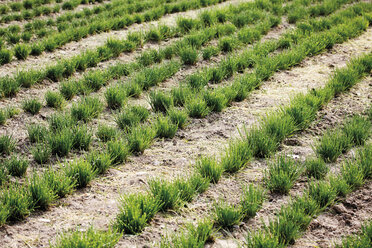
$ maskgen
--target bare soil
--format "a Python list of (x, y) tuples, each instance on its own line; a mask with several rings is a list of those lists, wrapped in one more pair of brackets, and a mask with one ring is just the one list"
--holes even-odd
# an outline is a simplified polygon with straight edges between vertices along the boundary
[[(310, 89), (323, 86), (334, 68), (342, 67), (350, 58), (367, 51), (371, 51), (371, 28), (366, 33), (358, 38), (337, 46), (328, 52), (306, 60), (291, 70), (278, 73), (245, 101), (238, 103), (218, 114), (213, 114), (202, 120), (193, 120), (185, 130), (180, 131), (173, 140), (159, 140), (141, 156), (131, 158), (131, 161), (122, 166), (110, 169), (108, 173), (94, 181), (89, 187), (61, 200), (47, 212), (35, 213), (26, 220), (0, 228), (1, 247), (44, 247), (48, 244), (48, 240), (54, 240), (57, 234), (63, 231), (79, 227), (82, 231), (92, 224), (98, 228), (107, 228), (117, 212), (117, 200), (122, 193), (131, 193), (146, 190), (146, 182), (153, 177), (174, 178), (178, 175), (183, 176), (191, 171), (191, 165), (196, 157), (202, 154), (211, 155), (219, 155), (230, 138), (238, 137), (237, 130), (245, 126), (249, 127), (256, 124), (262, 115), (267, 112), (278, 108), (282, 104), (287, 103), (291, 96), (297, 93), (306, 92)], [(261, 180), (266, 161), (253, 161), (249, 167), (232, 177), (225, 177), (217, 184), (209, 188), (207, 192), (196, 199), (187, 207), (175, 213), (158, 214), (141, 235), (135, 236), (125, 235), (117, 247), (139, 247), (155, 244), (163, 234), (180, 228), (181, 224), (200, 218), (209, 214), (211, 203), (220, 197), (224, 197), (233, 203), (239, 200), (241, 186), (250, 182), (256, 182)], [(371, 78), (369, 77), (356, 87), (350, 93), (332, 101), (319, 117), (319, 123), (324, 123), (325, 115), (332, 120), (328, 125), (322, 124), (318, 127), (313, 127), (317, 132), (309, 133), (308, 139), (302, 137), (306, 132), (292, 138), (300, 140), (298, 147), (301, 158), (312, 154), (309, 142), (325, 128), (332, 126), (349, 113), (362, 112), (366, 105), (370, 100)], [(286, 202), (289, 198), (272, 196), (255, 218), (232, 231), (227, 232), (221, 231), (221, 236), (217, 237), (213, 247), (235, 247), (235, 239), (243, 240), (246, 228), (260, 225), (260, 218), (272, 214), (281, 204)], [(290, 151), (296, 155), (295, 148), (288, 149), (283, 145), (283, 151)], [(301, 186), (295, 186), (294, 191)], [(342, 101), (342, 105), (336, 104)]]
[(94, 49), (105, 44), (108, 38), (125, 39), (127, 34), (136, 31), (142, 31), (144, 32), (152, 27), (162, 24), (171, 25), (175, 25), (177, 20), (180, 16), (192, 18), (196, 18), (199, 13), (205, 10), (213, 8), (220, 8), (232, 4), (236, 4), (242, 2), (242, 0), (230, 0), (219, 4), (185, 12), (176, 13), (172, 14), (168, 14), (156, 21), (148, 22), (140, 24), (134, 24), (125, 29), (116, 31), (112, 31), (91, 36), (88, 37), (77, 42), (71, 42), (51, 53), (45, 52), (39, 56), (30, 56), (24, 61), (15, 60), (10, 63), (0, 67), (0, 76), (10, 75), (20, 70), (27, 70), (46, 67), (44, 65), (54, 65), (56, 60), (67, 59), (79, 54), (83, 51)]

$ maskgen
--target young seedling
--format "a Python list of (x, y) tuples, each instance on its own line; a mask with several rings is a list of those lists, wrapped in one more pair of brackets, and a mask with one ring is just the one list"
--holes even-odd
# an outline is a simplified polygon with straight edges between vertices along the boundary
[(26, 174), (27, 169), (29, 165), (29, 164), (28, 160), (23, 158), (19, 158), (15, 156), (12, 156), (10, 159), (5, 162), (5, 164), (7, 168), (9, 174), (13, 176), (22, 177)]
[(107, 142), (111, 140), (115, 139), (118, 133), (116, 129), (113, 127), (106, 125), (99, 125), (98, 128), (96, 135), (102, 142)]
[(48, 130), (45, 126), (38, 124), (32, 124), (27, 127), (27, 128), (29, 140), (32, 143), (36, 143), (44, 141), (47, 137), (48, 135)]
[(161, 208), (161, 204), (158, 199), (147, 193), (140, 194), (132, 194), (121, 197), (119, 205), (120, 209), (118, 214), (113, 225), (115, 230), (128, 234), (136, 234), (141, 232), (147, 224)]
[(106, 172), (110, 167), (112, 165), (112, 161), (111, 157), (109, 153), (102, 153), (98, 151), (94, 151), (90, 153), (89, 153), (87, 157), (87, 161), (91, 164), (93, 170), (98, 174), (102, 174)]
[(214, 218), (215, 224), (219, 227), (226, 228), (230, 228), (235, 225), (239, 224), (243, 217), (240, 207), (236, 207), (232, 205), (231, 205), (225, 201), (220, 200), (219, 202), (214, 204)]
[(149, 111), (145, 108), (141, 106), (133, 106), (128, 108), (117, 114), (115, 120), (119, 128), (124, 129), (122, 130), (127, 130), (132, 127), (140, 123), (145, 121), (148, 117), (149, 115)]
[(57, 92), (47, 91), (46, 95), (45, 93), (45, 98), (47, 106), (53, 108), (58, 109), (62, 109), (65, 104), (65, 100), (63, 96), (59, 93)]
[(264, 180), (267, 187), (270, 191), (282, 194), (287, 194), (301, 174), (302, 173), (302, 169), (297, 162), (289, 158), (284, 155), (278, 157), (277, 161), (269, 164), (268, 168), (265, 172)]
[(79, 160), (73, 161), (67, 164), (65, 168), (64, 169), (66, 176), (71, 178), (77, 188), (85, 188), (94, 177), (96, 173), (95, 172), (92, 167), (90, 163), (87, 161), (81, 159)]
[(36, 99), (28, 99), (23, 102), (22, 107), (25, 112), (28, 112), (32, 114), (33, 115), (38, 114), (42, 106), (42, 104)]
[(129, 133), (127, 134), (127, 138), (129, 149), (132, 152), (136, 154), (142, 154), (144, 151), (146, 149), (151, 145), (156, 134), (156, 130), (152, 126), (146, 125), (142, 125), (134, 127), (133, 127)]
[(329, 168), (325, 162), (321, 159), (319, 158), (315, 158), (317, 159), (310, 159), (305, 161), (305, 170), (308, 177), (312, 177), (318, 180), (323, 179), (324, 179), (327, 174), (329, 170)]
[(14, 151), (15, 147), (15, 142), (11, 136), (7, 135), (4, 135), (0, 137), (0, 154), (8, 155)]
[(265, 197), (266, 193), (265, 190), (260, 186), (255, 186), (252, 184), (248, 185), (250, 186), (245, 187), (241, 200), (240, 205), (241, 211), (243, 218), (248, 219), (254, 217), (259, 210), (261, 209), (266, 196)]
[(223, 167), (219, 164), (217, 162), (214, 158), (206, 157), (200, 157), (196, 162), (196, 168), (203, 177), (208, 179), (212, 183), (218, 183), (223, 171)]
[(165, 211), (171, 209), (177, 209), (180, 205), (181, 203), (180, 194), (177, 187), (172, 183), (159, 179), (153, 179), (149, 181), (149, 185), (150, 191), (155, 199), (160, 203), (160, 209), (161, 211)]
[(28, 189), (30, 193), (30, 196), (32, 200), (32, 204), (34, 208), (38, 208), (44, 210), (48, 209), (48, 208), (53, 201), (56, 197), (55, 193), (53, 191), (49, 186), (49, 185), (44, 182), (43, 178), (38, 175), (38, 174), (34, 173), (28, 182)]
[(112, 161), (112, 164), (116, 165), (126, 161), (130, 153), (128, 144), (127, 143), (120, 140), (112, 140), (107, 143), (107, 150), (109, 154)]
[(162, 138), (170, 138), (170, 139), (174, 137), (178, 129), (178, 125), (173, 123), (169, 116), (158, 116), (155, 123), (156, 135), (157, 137)]

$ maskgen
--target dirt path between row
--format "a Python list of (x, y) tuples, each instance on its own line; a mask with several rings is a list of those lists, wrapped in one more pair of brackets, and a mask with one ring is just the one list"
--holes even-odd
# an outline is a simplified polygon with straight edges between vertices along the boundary
[[(3, 247), (26, 247), (26, 243), (34, 247), (43, 247), (61, 231), (81, 226), (81, 229), (85, 229), (91, 224), (99, 228), (106, 228), (117, 212), (116, 200), (123, 193), (135, 192), (146, 188), (144, 184), (150, 177), (157, 176), (171, 178), (180, 173), (184, 174), (190, 169), (189, 165), (200, 154), (219, 154), (227, 143), (227, 138), (237, 137), (237, 129), (245, 125), (249, 126), (257, 122), (259, 116), (287, 102), (291, 95), (316, 87), (320, 87), (326, 83), (328, 76), (335, 67), (341, 67), (352, 57), (371, 50), (370, 36), (363, 35), (342, 45), (338, 45), (329, 52), (306, 60), (293, 70), (278, 73), (259, 90), (253, 93), (247, 101), (236, 103), (230, 108), (219, 114), (213, 114), (202, 120), (194, 120), (184, 131), (180, 131), (175, 139), (155, 142), (152, 148), (145, 151), (144, 155), (132, 158), (126, 165), (110, 170), (106, 175), (95, 180), (91, 186), (61, 201), (49, 211), (42, 213), (36, 213), (25, 221), (1, 228), (0, 233)], [(164, 229), (169, 229), (167, 218), (158, 215), (141, 236), (126, 236), (121, 241), (119, 246), (123, 247), (145, 244), (159, 239)], [(225, 193), (238, 188), (234, 178), (224, 178), (219, 184), (210, 188), (202, 199), (216, 199)], [(242, 182), (252, 181), (262, 173), (262, 165), (253, 163), (251, 167), (238, 174)], [(195, 208), (202, 203), (196, 200), (189, 209)], [(232, 195), (231, 198), (237, 200), (237, 195)], [(365, 94), (361, 94), (364, 100)], [(174, 220), (174, 216), (168, 219)]]
[[(172, 14), (168, 14), (156, 21), (139, 24), (134, 24), (124, 30), (112, 31), (91, 36), (88, 37), (77, 42), (71, 42), (51, 53), (44, 53), (40, 56), (35, 57), (31, 56), (24, 61), (15, 60), (10, 63), (0, 67), (0, 76), (10, 75), (20, 70), (25, 70), (42, 68), (49, 64), (51, 65), (62, 59), (67, 59), (79, 54), (88, 49), (94, 49), (105, 44), (108, 38), (125, 39), (127, 34), (136, 31), (140, 31), (144, 32), (154, 26), (161, 24), (165, 24), (169, 26), (176, 25), (176, 20), (181, 16), (183, 17), (196, 18), (201, 11), (213, 8), (220, 8), (232, 4), (237, 4), (243, 2), (248, 2), (245, 0), (230, 0), (225, 2), (207, 7), (194, 10), (189, 10), (185, 12), (181, 12)], [(145, 44), (146, 49), (147, 44)]]
[[(11, 134), (12, 136), (17, 142), (18, 151), (23, 154), (29, 154), (26, 145), (28, 143), (27, 126), (31, 123), (43, 123), (47, 124), (47, 117), (58, 111), (54, 109), (46, 107), (42, 108), (38, 114), (32, 115), (28, 113), (22, 112), (17, 116), (7, 121), (0, 131), (0, 135), (5, 134)], [(22, 108), (22, 103), (25, 99), (32, 98), (36, 98), (43, 103), (46, 91), (58, 91), (59, 84), (54, 83), (50, 83), (46, 85), (38, 85), (29, 89), (22, 89), (13, 99), (4, 99), (4, 101), (0, 103), (0, 108), (15, 107)], [(166, 91), (177, 85), (184, 80), (186, 76), (191, 74), (202, 68), (216, 64), (224, 58), (226, 57), (226, 54), (220, 54), (219, 56), (215, 57), (210, 61), (200, 61), (194, 66), (184, 66), (172, 77), (168, 79), (157, 87), (151, 88), (151, 91), (156, 90), (162, 90)], [(114, 121), (114, 115), (110, 109), (105, 109), (98, 120), (96, 119), (88, 125), (92, 126), (95, 131), (99, 123), (104, 123), (110, 125), (116, 125)], [(107, 104), (104, 95), (107, 88), (111, 87), (118, 82), (128, 82), (130, 76), (128, 77), (123, 77), (117, 80), (111, 80), (107, 86), (103, 87), (97, 92), (90, 93), (90, 96), (95, 97), (99, 97), (102, 103)], [(148, 102), (148, 92), (144, 92), (138, 99), (130, 98), (127, 105), (141, 105), (150, 109), (150, 106)], [(263, 40), (278, 36), (291, 26), (286, 23), (284, 24), (272, 29), (263, 39)], [(73, 104), (80, 101), (81, 96), (77, 96), (66, 104), (64, 111), (68, 111)], [(157, 47), (168, 45), (178, 40), (179, 39), (173, 39), (166, 42), (167, 43), (156, 44)], [(137, 52), (131, 55), (133, 60), (141, 52)], [(213, 40), (209, 43), (215, 43), (217, 40)]]
[[(31, 21), (40, 20), (46, 20), (51, 19), (56, 20), (58, 17), (67, 13), (71, 13), (74, 14), (81, 11), (85, 8), (90, 9), (94, 8), (96, 6), (100, 6), (111, 2), (106, 0), (107, 1), (101, 2), (103, 3), (95, 2), (97, 3), (79, 4), (75, 9), (71, 10), (64, 10), (62, 9), (62, 5), (59, 3), (57, 3), (42, 5), (48, 7), (53, 7), (57, 5), (55, 4), (59, 4), (61, 7), (60, 11), (57, 13), (51, 13), (48, 15), (42, 15), (37, 17), (33, 17)], [(6, 23), (1, 23), (2, 28), (7, 27), (13, 25), (18, 25), (22, 27), (22, 26), (30, 22), (30, 20), (26, 20), (16, 21), (17, 20)], [(12, 12), (15, 14), (19, 14), (21, 12)]]
[(348, 235), (355, 234), (361, 231), (361, 226), (367, 221), (371, 220), (372, 216), (372, 182), (366, 183), (366, 185), (349, 195), (346, 200), (341, 203), (334, 206), (328, 211), (317, 217), (310, 225), (308, 229), (305, 233), (291, 248), (314, 247), (326, 248), (327, 247), (332, 247), (342, 242), (342, 238)]

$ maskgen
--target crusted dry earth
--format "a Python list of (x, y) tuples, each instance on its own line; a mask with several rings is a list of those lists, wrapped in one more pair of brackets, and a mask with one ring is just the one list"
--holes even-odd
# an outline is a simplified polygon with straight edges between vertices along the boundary
[[(60, 16), (67, 13), (74, 13), (79, 12), (86, 8), (90, 9), (96, 6), (103, 5), (109, 3), (109, 1), (104, 1), (101, 3), (97, 3), (99, 2), (86, 4), (81, 4), (72, 10), (63, 10), (62, 7), (58, 13), (51, 13), (47, 15), (40, 15), (42, 16), (32, 18), (32, 22), (34, 20), (41, 20), (56, 19)], [(17, 21), (15, 20), (7, 23), (1, 23), (2, 27), (7, 27), (13, 25), (17, 25), (22, 26), (30, 21), (26, 20)], [(41, 6), (49, 7), (53, 7), (56, 6), (56, 2), (51, 4), (46, 4)], [(13, 13), (17, 14), (21, 12), (10, 12), (12, 13), (7, 13), (9, 14)], [(8, 2), (12, 2), (14, 1), (10, 1)]]
[(342, 242), (342, 237), (360, 232), (361, 227), (364, 223), (372, 218), (372, 197), (371, 193), (372, 187), (372, 183), (370, 182), (360, 189), (357, 190), (348, 196), (347, 199), (332, 207), (330, 210), (319, 216), (312, 222), (302, 238), (299, 239), (293, 247), (299, 248), (304, 247), (331, 247)]
[[(60, 232), (78, 227), (83, 230), (92, 224), (99, 228), (107, 228), (117, 211), (117, 200), (121, 194), (126, 193), (146, 190), (146, 181), (155, 176), (161, 176), (165, 178), (173, 178), (179, 175), (185, 176), (195, 158), (201, 154), (216, 155), (226, 146), (229, 138), (238, 136), (237, 129), (245, 125), (250, 126), (256, 124), (259, 117), (268, 111), (275, 109), (281, 104), (287, 103), (290, 97), (297, 93), (306, 92), (310, 89), (323, 86), (334, 68), (341, 67), (352, 57), (371, 50), (371, 28), (358, 38), (337, 46), (329, 52), (306, 60), (298, 66), (291, 70), (278, 73), (250, 96), (248, 100), (234, 105), (219, 114), (213, 114), (202, 120), (193, 120), (185, 130), (180, 131), (173, 140), (159, 140), (141, 156), (131, 158), (131, 161), (122, 166), (112, 169), (105, 175), (94, 181), (90, 187), (75, 193), (71, 196), (61, 200), (47, 212), (35, 213), (25, 221), (5, 226), (0, 229), (1, 247), (43, 247)], [(219, 184), (211, 186), (208, 191), (185, 208), (176, 213), (158, 214), (141, 235), (135, 236), (126, 235), (119, 243), (118, 247), (142, 246), (146, 244), (150, 245), (159, 240), (162, 234), (179, 228), (179, 224), (192, 220), (191, 216), (205, 216), (210, 208), (210, 203), (222, 196), (228, 197), (232, 203), (238, 201), (240, 189), (243, 184), (260, 180), (266, 161), (253, 161), (251, 165), (236, 176), (223, 178)], [(367, 78), (348, 94), (332, 101), (319, 117), (321, 124), (327, 115), (331, 120), (327, 126), (333, 126), (337, 119), (337, 113), (340, 108), (345, 110), (338, 118), (356, 112), (361, 112), (363, 107), (370, 101), (371, 78)], [(243, 228), (232, 232), (221, 232), (221, 236), (216, 239), (215, 247), (235, 246), (235, 239), (228, 239), (229, 235), (240, 240), (246, 233), (240, 230), (260, 224), (260, 218), (274, 212), (283, 203), (289, 199), (272, 196), (256, 218), (247, 223), (243, 224)], [(301, 156), (306, 156), (312, 153), (309, 144), (318, 133), (314, 131), (291, 138), (299, 140)], [(311, 130), (321, 130), (321, 127), (314, 126)], [(294, 154), (296, 149), (291, 147), (290, 151)], [(345, 105), (337, 106), (340, 101)], [(308, 135), (308, 139), (302, 137)]]
[[(27, 147), (29, 144), (27, 130), (27, 126), (33, 123), (42, 123), (46, 124), (47, 117), (56, 112), (55, 109), (43, 107), (38, 115), (33, 115), (23, 112), (17, 116), (7, 121), (7, 124), (0, 130), (0, 134), (10, 134), (16, 140), (21, 153), (30, 156)], [(9, 99), (5, 99), (0, 104), (2, 108), (19, 106), (17, 107), (22, 108), (22, 102), (28, 98), (38, 98), (42, 103), (44, 100), (44, 96), (47, 91), (58, 91), (59, 84), (53, 83), (49, 83), (46, 85), (38, 85), (29, 89), (23, 89), (18, 93), (16, 97)], [(178, 86), (179, 82), (183, 81), (187, 75), (189, 75), (205, 67), (217, 64), (227, 54), (222, 54), (209, 61), (200, 61), (194, 66), (184, 66), (172, 77), (150, 90), (161, 90), (168, 91), (173, 87)], [(94, 120), (91, 125), (95, 131), (99, 123), (103, 123), (115, 126), (114, 117), (111, 110), (106, 109), (98, 120)], [(291, 26), (284, 22), (284, 24), (272, 29), (263, 39), (263, 40), (274, 37), (277, 37)], [(131, 98), (128, 103), (130, 105), (141, 105), (150, 108), (148, 101), (148, 94), (146, 93), (141, 95), (138, 99)], [(90, 96), (99, 97), (103, 103), (105, 101), (104, 94), (107, 88), (115, 84), (115, 81), (109, 83), (107, 87), (103, 87), (97, 92), (93, 92)], [(75, 97), (73, 100), (68, 102), (65, 111), (66, 111), (74, 104), (80, 101), (81, 97)], [(160, 44), (151, 44), (154, 46), (160, 47), (159, 46), (168, 44), (172, 41), (168, 41)], [(134, 54), (131, 54), (133, 60), (142, 51), (142, 49)], [(125, 81), (129, 78), (124, 77), (118, 80), (120, 82)], [(216, 41), (213, 39), (212, 43)], [(31, 170), (35, 168), (30, 168)]]
[(117, 39), (125, 39), (128, 33), (136, 31), (145, 31), (160, 24), (175, 25), (177, 18), (182, 17), (196, 18), (199, 13), (208, 9), (221, 7), (242, 2), (242, 0), (231, 0), (218, 4), (195, 10), (190, 10), (186, 12), (175, 13), (166, 15), (156, 21), (139, 24), (134, 24), (123, 30), (107, 32), (88, 37), (77, 42), (71, 42), (51, 53), (44, 52), (42, 55), (35, 57), (36, 56), (31, 56), (24, 61), (15, 60), (10, 63), (0, 67), (0, 76), (9, 75), (21, 70), (28, 70), (34, 68), (39, 68), (48, 64), (52, 64), (61, 59), (67, 59), (79, 54), (83, 51), (90, 49), (95, 49), (96, 47), (104, 45), (108, 38), (113, 37)]

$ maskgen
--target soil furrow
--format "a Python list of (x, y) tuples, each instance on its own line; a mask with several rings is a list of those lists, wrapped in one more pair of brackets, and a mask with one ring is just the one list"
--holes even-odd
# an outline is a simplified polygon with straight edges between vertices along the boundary
[[(22, 246), (24, 240), (33, 245), (40, 247), (58, 232), (81, 225), (84, 229), (92, 223), (100, 228), (107, 226), (117, 210), (116, 200), (120, 194), (144, 189), (143, 183), (153, 176), (160, 175), (167, 177), (172, 177), (180, 172), (184, 174), (188, 171), (190, 162), (199, 154), (218, 154), (226, 143), (226, 139), (237, 135), (236, 128), (245, 125), (249, 126), (255, 123), (262, 114), (288, 101), (290, 95), (300, 92), (304, 92), (313, 87), (319, 87), (326, 81), (327, 75), (332, 69), (327, 65), (341, 66), (351, 57), (371, 48), (365, 47), (365, 40), (369, 37), (365, 35), (341, 45), (337, 45), (331, 52), (307, 59), (300, 66), (288, 71), (279, 73), (263, 86), (258, 92), (253, 94), (247, 101), (235, 104), (221, 114), (214, 114), (203, 120), (193, 120), (189, 127), (179, 133), (176, 139), (156, 142), (152, 149), (146, 150), (143, 156), (133, 157), (131, 162), (122, 167), (110, 170), (107, 175), (94, 182), (91, 187), (78, 192), (72, 196), (60, 201), (58, 206), (54, 207), (49, 211), (41, 215), (35, 213), (33, 217), (12, 226), (5, 226), (1, 232), (2, 238), (7, 247), (17, 247)], [(126, 237), (123, 242), (129, 244), (138, 244), (154, 240), (153, 234), (159, 238), (160, 231), (150, 232), (145, 230), (144, 234), (134, 238), (132, 242)], [(249, 180), (253, 180), (262, 170), (256, 172), (254, 163), (253, 166), (238, 175), (249, 175)], [(225, 178), (221, 183), (225, 186), (231, 184), (231, 187), (238, 187), (232, 178)], [(307, 66), (313, 66), (318, 64), (323, 65), (320, 72), (309, 71)], [(149, 229), (159, 221), (158, 231), (167, 227), (157, 217)], [(277, 87), (278, 83), (275, 79), (282, 74), (282, 80), (279, 91)], [(297, 79), (293, 82), (291, 76), (287, 79), (283, 74), (292, 74)], [(221, 192), (213, 191), (212, 187), (208, 194), (215, 195)], [(340, 55), (335, 52), (340, 50), (345, 51)], [(219, 183), (215, 188), (222, 188)]]
[(370, 193), (372, 189), (372, 183), (370, 182), (348, 196), (347, 199), (334, 206), (328, 211), (322, 214), (312, 221), (312, 222), (303, 236), (297, 240), (295, 245), (291, 246), (292, 248), (309, 247), (319, 247), (323, 248), (328, 247), (333, 247), (337, 244), (341, 244), (342, 237), (356, 233), (360, 231), (363, 224), (372, 218), (372, 198)]
[[(126, 37), (128, 33), (136, 31), (144, 31), (148, 30), (152, 27), (160, 24), (175, 25), (177, 18), (182, 17), (196, 18), (199, 13), (205, 10), (213, 8), (218, 8), (232, 4), (237, 4), (243, 2), (243, 0), (231, 0), (218, 4), (195, 10), (187, 10), (189, 11), (165, 15), (161, 18), (159, 20), (140, 24), (134, 24), (124, 30), (112, 31), (91, 36), (88, 37), (78, 42), (71, 42), (51, 53), (44, 53), (40, 56), (36, 57), (31, 57), (24, 61), (14, 61), (0, 67), (0, 76), (10, 75), (21, 69), (26, 70), (40, 68), (48, 64), (54, 64), (54, 61), (62, 59), (67, 59), (79, 54), (83, 51), (90, 49), (94, 49), (99, 46), (104, 45), (108, 38), (113, 37), (122, 39)], [(105, 63), (112, 63), (111, 59)]]

